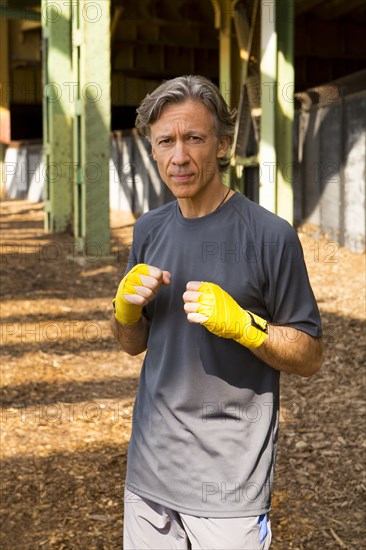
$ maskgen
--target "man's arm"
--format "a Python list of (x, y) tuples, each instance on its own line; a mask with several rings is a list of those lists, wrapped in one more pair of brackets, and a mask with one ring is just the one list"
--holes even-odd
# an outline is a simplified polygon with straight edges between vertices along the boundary
[(268, 324), (268, 336), (260, 346), (251, 350), (259, 358), (273, 368), (277, 370), (300, 375), (304, 377), (308, 377), (316, 373), (322, 365), (323, 347), (321, 338), (315, 338), (300, 330), (285, 326), (277, 326)]
[(267, 325), (268, 334), (265, 330), (266, 322), (262, 319), (243, 309), (224, 291), (215, 284), (192, 281), (187, 284), (187, 291), (183, 294), (184, 307), (189, 322), (203, 324), (211, 332), (221, 337), (233, 339), (250, 350), (258, 357), (274, 369), (307, 377), (312, 375), (321, 367), (322, 359), (322, 343), (321, 339), (314, 338), (302, 331), (288, 326)]
[(133, 356), (137, 355), (143, 352), (147, 349), (147, 342), (149, 330), (148, 320), (143, 315), (135, 325), (123, 325), (117, 321), (114, 314), (113, 315), (111, 321), (113, 334), (115, 338), (120, 344), (122, 349), (130, 355)]
[(149, 324), (146, 318), (142, 314), (142, 308), (155, 298), (162, 285), (169, 285), (171, 276), (169, 272), (163, 271), (156, 267), (144, 264), (138, 264), (130, 270), (122, 280), (119, 286), (114, 302), (115, 312), (112, 319), (112, 329), (116, 339), (120, 344), (123, 350), (131, 355), (137, 355), (146, 350), (149, 330)]

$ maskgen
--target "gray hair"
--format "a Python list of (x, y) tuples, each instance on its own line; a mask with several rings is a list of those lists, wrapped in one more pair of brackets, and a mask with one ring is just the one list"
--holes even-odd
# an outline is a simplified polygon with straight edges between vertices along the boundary
[(235, 121), (236, 111), (231, 112), (229, 108), (216, 85), (206, 78), (198, 75), (189, 75), (175, 78), (164, 82), (143, 100), (137, 110), (137, 116), (135, 124), (138, 132), (150, 141), (151, 137), (150, 125), (158, 120), (164, 107), (168, 105), (183, 103), (189, 100), (201, 101), (212, 114), (217, 133), (217, 138), (223, 136), (227, 136), (229, 143), (228, 151), (224, 158), (218, 158), (219, 170), (222, 172), (228, 169), (230, 165), (230, 148), (233, 142), (233, 138), (235, 127)]

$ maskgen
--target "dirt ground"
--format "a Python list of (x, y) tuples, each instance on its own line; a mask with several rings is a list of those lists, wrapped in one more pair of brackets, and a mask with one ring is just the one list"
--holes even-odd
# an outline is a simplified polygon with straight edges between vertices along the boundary
[[(43, 205), (17, 201), (4, 201), (2, 205), (1, 282), (1, 349), (1, 531), (0, 546), (3, 550), (32, 549), (122, 549), (123, 492), (127, 447), (130, 433), (132, 409), (142, 356), (132, 358), (120, 351), (113, 339), (109, 324), (111, 301), (126, 263), (134, 219), (115, 212), (112, 217), (113, 247), (111, 258), (91, 257), (84, 251), (78, 254), (69, 235), (46, 235), (43, 230)], [(323, 238), (313, 238), (305, 226), (300, 233), (312, 284), (321, 310), (324, 327), (325, 359), (323, 368), (310, 380), (282, 374), (282, 409), (279, 450), (272, 514), (273, 550), (316, 550), (344, 548), (359, 550), (366, 547), (365, 482), (365, 330), (365, 257), (348, 251)]]

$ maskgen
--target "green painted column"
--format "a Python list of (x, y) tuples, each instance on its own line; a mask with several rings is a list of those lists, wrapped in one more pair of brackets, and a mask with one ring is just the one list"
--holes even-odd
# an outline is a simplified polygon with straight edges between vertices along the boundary
[(227, 104), (231, 106), (232, 85), (231, 78), (231, 21), (232, 17), (231, 8), (231, 0), (222, 0), (220, 33), (219, 66), (220, 90)]
[(294, 2), (290, 0), (282, 0), (276, 2), (277, 55), (277, 78), (276, 127), (277, 173), (277, 214), (293, 224), (293, 137), (294, 105)]
[(260, 63), (261, 79), (261, 132), (259, 150), (260, 172), (260, 179), (259, 200), (260, 204), (272, 212), (276, 212), (277, 208), (276, 199), (277, 175), (277, 161), (275, 137), (276, 108), (277, 64), (277, 40), (275, 10), (275, 0), (261, 3), (261, 59)]
[(43, 71), (43, 120), (44, 170), (46, 189), (45, 214), (45, 227), (48, 232), (62, 232), (71, 227), (73, 203), (72, 196), (72, 113), (73, 105), (69, 90), (66, 84), (72, 81), (71, 48), (71, 5), (64, 1), (42, 0)]
[(266, 0), (261, 5), (261, 105), (262, 112), (261, 121), (260, 162), (260, 204), (292, 223), (293, 217), (292, 160), (294, 105), (293, 99), (294, 87), (293, 44), (294, 12), (294, 0)]
[[(232, 35), (231, 30), (234, 2), (231, 0), (211, 0), (211, 3), (214, 10), (215, 18), (215, 26), (219, 31), (219, 85), (220, 91), (227, 104), (231, 107), (232, 103), (232, 73), (231, 69), (232, 61)], [(229, 170), (224, 177), (224, 184), (231, 188), (231, 173)]]
[(6, 171), (5, 164), (5, 157), (7, 145), (10, 141), (11, 137), (10, 126), (10, 115), (9, 80), (9, 59), (8, 36), (8, 20), (4, 17), (0, 17), (0, 199), (5, 195)]
[(80, 0), (74, 7), (73, 18), (73, 59), (75, 90), (74, 135), (74, 233), (80, 247), (84, 248), (86, 256), (99, 256), (108, 254), (110, 246), (109, 199), (110, 114), (110, 0), (96, 0), (92, 2)]

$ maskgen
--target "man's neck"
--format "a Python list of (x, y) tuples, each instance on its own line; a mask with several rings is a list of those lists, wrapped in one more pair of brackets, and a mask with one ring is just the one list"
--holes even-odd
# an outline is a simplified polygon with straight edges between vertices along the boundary
[(229, 189), (223, 184), (222, 184), (217, 192), (212, 194), (208, 197), (178, 198), (178, 205), (182, 214), (186, 218), (198, 218), (209, 214), (220, 208), (232, 195), (233, 191)]

